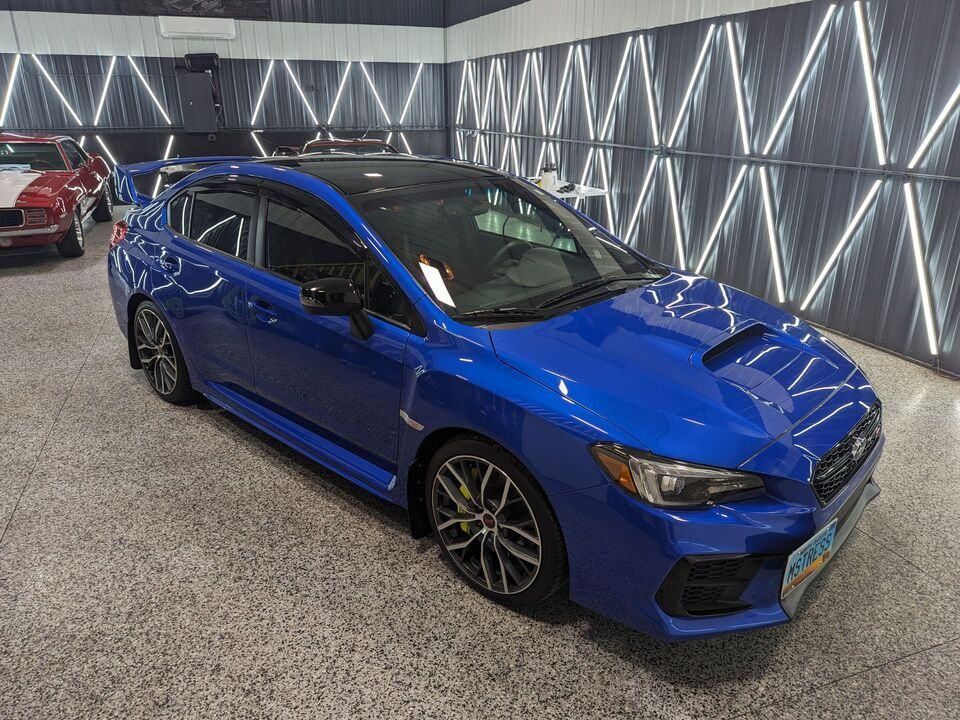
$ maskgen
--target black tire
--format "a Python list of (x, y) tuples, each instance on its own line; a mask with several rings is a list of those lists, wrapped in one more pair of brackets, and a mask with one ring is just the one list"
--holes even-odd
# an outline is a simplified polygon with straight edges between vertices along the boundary
[(84, 232), (81, 219), (78, 210), (74, 215), (74, 219), (66, 233), (63, 237), (57, 244), (57, 249), (62, 257), (70, 258), (82, 256), (85, 252), (84, 237)]
[(92, 213), (93, 219), (97, 222), (107, 222), (113, 220), (113, 200), (111, 187), (109, 182), (106, 182), (100, 198)]
[[(485, 596), (510, 607), (525, 607), (543, 601), (564, 586), (567, 576), (567, 559), (565, 545), (560, 527), (545, 495), (532, 475), (511, 455), (499, 446), (480, 436), (470, 434), (453, 439), (438, 450), (430, 462), (426, 476), (425, 499), (427, 515), (446, 559), (469, 584)], [(461, 478), (474, 472), (470, 458), (477, 460), (477, 468), (483, 468), (483, 463), (490, 463), (512, 483), (514, 489), (502, 494), (500, 488), (509, 487), (507, 483), (497, 486), (493, 474), (487, 484), (495, 489), (493, 494), (501, 497), (486, 497), (477, 487), (482, 470), (466, 480), (474, 489), (460, 492), (473, 507), (461, 507), (461, 498), (456, 499), (457, 514), (451, 514), (451, 505), (442, 505), (450, 494), (437, 474), (451, 462), (459, 464)], [(526, 535), (517, 535), (501, 512), (503, 506), (519, 507), (521, 515), (529, 509), (535, 524), (509, 521), (518, 528), (525, 527)], [(466, 549), (453, 551), (447, 546), (460, 544), (470, 536), (476, 526), (484, 536), (470, 545), (479, 557), (470, 562)], [(535, 553), (537, 548), (539, 561), (532, 577), (526, 585), (514, 576), (513, 568), (530, 571), (534, 564), (523, 559), (525, 555)], [(493, 528), (484, 520), (460, 522), (460, 512), (473, 512), (477, 506), (482, 516), (494, 514)], [(526, 539), (529, 534), (540, 539), (538, 544)], [(512, 555), (519, 548), (524, 554)], [(449, 526), (441, 531), (440, 524)], [(507, 499), (513, 491), (513, 500)]]
[(165, 401), (175, 404), (181, 404), (193, 400), (196, 394), (191, 385), (186, 365), (178, 343), (168, 322), (158, 307), (152, 301), (144, 301), (137, 306), (132, 319), (131, 326), (134, 348), (148, 382), (155, 392)]

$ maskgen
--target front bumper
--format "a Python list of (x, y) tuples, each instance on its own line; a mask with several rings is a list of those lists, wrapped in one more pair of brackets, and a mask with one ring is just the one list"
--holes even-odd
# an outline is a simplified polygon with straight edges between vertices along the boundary
[[(804, 593), (826, 566), (816, 571), (782, 601), (779, 593), (788, 555), (835, 518), (839, 519), (833, 554), (844, 544), (868, 503), (880, 493), (872, 477), (884, 446), (883, 436), (836, 500), (824, 508), (767, 497), (696, 511), (671, 512), (647, 506), (610, 484), (551, 498), (567, 540), (570, 571), (571, 599), (608, 617), (665, 640), (690, 639), (781, 624), (792, 618)], [(667, 612), (658, 592), (678, 562), (690, 556), (703, 557), (745, 556), (753, 560), (752, 575), (740, 595), (740, 608), (724, 614), (680, 615)]]
[(8, 248), (40, 246), (59, 242), (65, 230), (56, 225), (26, 229), (22, 228), (4, 229), (0, 230), (0, 249)]

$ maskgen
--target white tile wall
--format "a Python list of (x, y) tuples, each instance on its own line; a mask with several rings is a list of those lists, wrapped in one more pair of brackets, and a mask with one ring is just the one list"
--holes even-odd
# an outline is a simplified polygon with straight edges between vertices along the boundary
[(16, 53), (98, 55), (120, 55), (178, 57), (189, 52), (215, 52), (224, 58), (258, 58), (320, 60), (360, 60), (374, 62), (412, 62), (445, 63), (443, 28), (252, 21), (237, 21), (237, 39), (228, 41), (168, 39), (160, 36), (157, 19), (153, 17), (94, 15), (21, 11), (0, 12), (0, 53)]

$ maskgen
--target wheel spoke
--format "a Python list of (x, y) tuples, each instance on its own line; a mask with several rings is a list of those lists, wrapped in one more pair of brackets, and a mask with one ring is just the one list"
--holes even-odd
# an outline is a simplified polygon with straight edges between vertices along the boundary
[(487, 545), (485, 537), (481, 542), (479, 550), (481, 567), (486, 585), (489, 590), (493, 590), (493, 587), (488, 566), (487, 565), (486, 554), (484, 551)]
[(540, 545), (539, 538), (518, 526), (504, 523), (500, 523), (499, 527), (510, 531), (522, 537), (528, 541), (538, 546)]
[[(437, 474), (437, 478), (443, 487), (450, 499), (460, 507), (467, 507), (476, 509), (476, 505), (471, 498), (469, 499), (443, 475), (441, 469), (441, 474)], [(456, 479), (462, 484), (462, 482), (455, 472), (451, 470), (447, 464), (444, 468), (449, 469)]]
[(512, 483), (509, 478), (504, 473), (504, 485), (499, 503), (494, 513), (499, 515), (507, 504), (507, 500)]
[(504, 593), (508, 593), (509, 592), (507, 580), (507, 572), (504, 561), (500, 551), (499, 545), (495, 539), (494, 541), (494, 552), (498, 561)]
[(479, 494), (481, 507), (485, 507), (485, 496), (487, 485), (494, 469), (493, 464), (488, 464), (481, 480)]
[(478, 530), (464, 540), (448, 544), (447, 547), (450, 550), (462, 550), (469, 546), (475, 539), (482, 535), (482, 531)]
[(501, 536), (499, 539), (500, 543), (509, 553), (522, 560), (539, 567), (539, 557), (527, 549)]
[(474, 519), (468, 516), (455, 516), (437, 525), (437, 530), (441, 531), (458, 524), (465, 522), (472, 522)]

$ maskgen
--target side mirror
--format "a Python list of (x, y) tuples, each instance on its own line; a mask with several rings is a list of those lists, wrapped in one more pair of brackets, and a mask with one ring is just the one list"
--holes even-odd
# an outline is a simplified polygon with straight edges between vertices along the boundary
[(373, 334), (372, 324), (364, 311), (362, 297), (353, 282), (345, 278), (329, 277), (307, 282), (302, 285), (300, 291), (301, 304), (308, 313), (316, 315), (335, 316), (349, 316), (351, 331), (356, 337), (365, 340)]

